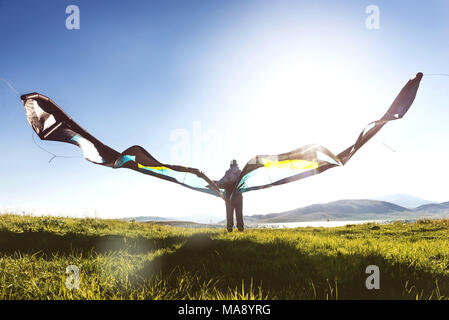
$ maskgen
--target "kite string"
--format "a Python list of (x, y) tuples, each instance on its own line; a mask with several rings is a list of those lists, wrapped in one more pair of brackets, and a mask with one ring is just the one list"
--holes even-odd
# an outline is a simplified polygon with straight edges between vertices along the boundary
[(1, 77), (0, 76), (0, 80), (2, 80), (16, 95), (20, 96), (20, 94), (12, 85), (9, 81)]
[(56, 158), (81, 158), (81, 156), (63, 156), (55, 154), (52, 152), (47, 150), (41, 146), (37, 143), (34, 137), (34, 133), (32, 133), (32, 139), (34, 143), (38, 148), (51, 155), (53, 156), (49, 159), (48, 163), (50, 163)]
[(431, 73), (427, 74), (427, 73), (422, 75), (427, 76), (448, 76), (449, 78), (449, 74), (447, 73)]
[[(80, 158), (80, 156), (66, 156), (58, 155), (54, 153), (47, 150), (41, 146), (37, 143), (34, 137), (34, 134), (32, 134), (32, 138), (33, 142), (38, 148), (52, 156), (49, 160), (48, 162), (50, 163), (56, 158)], [(9, 81), (1, 77), (0, 76), (0, 80), (2, 80), (16, 95), (20, 97), (20, 93), (15, 88)]]

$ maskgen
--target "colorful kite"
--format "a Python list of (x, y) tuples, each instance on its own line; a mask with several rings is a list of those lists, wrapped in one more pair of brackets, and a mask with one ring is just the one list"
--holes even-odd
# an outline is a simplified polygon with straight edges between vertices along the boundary
[(230, 199), (234, 193), (256, 190), (283, 184), (318, 174), (330, 168), (343, 165), (372, 137), (389, 121), (402, 118), (414, 101), (423, 73), (418, 73), (415, 77), (407, 82), (382, 118), (367, 125), (353, 145), (336, 155), (323, 146), (312, 144), (304, 146), (290, 152), (277, 155), (259, 155), (250, 160), (243, 169), (239, 178), (231, 188), (232, 192), (228, 194), (202, 172), (194, 168), (161, 163), (140, 146), (133, 146), (120, 153), (99, 141), (74, 121), (55, 103), (47, 97), (38, 93), (22, 94), (21, 99), (24, 105), (28, 121), (35, 132), (42, 140), (58, 141), (74, 144), (81, 148), (84, 156), (87, 160), (93, 163), (114, 168), (128, 168), (149, 175), (173, 182), (195, 190), (218, 196), (225, 200)]

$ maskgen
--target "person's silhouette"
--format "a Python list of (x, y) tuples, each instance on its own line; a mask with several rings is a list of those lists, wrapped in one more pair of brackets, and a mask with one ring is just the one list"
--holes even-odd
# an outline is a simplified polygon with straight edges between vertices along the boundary
[(221, 179), (216, 183), (220, 188), (224, 188), (226, 192), (226, 208), (227, 228), (228, 232), (232, 232), (234, 224), (234, 210), (235, 212), (238, 231), (244, 231), (243, 212), (243, 197), (241, 192), (237, 191), (233, 194), (231, 199), (228, 198), (231, 197), (232, 190), (235, 184), (241, 173), (236, 160), (232, 160), (229, 168), (226, 172), (222, 179)]

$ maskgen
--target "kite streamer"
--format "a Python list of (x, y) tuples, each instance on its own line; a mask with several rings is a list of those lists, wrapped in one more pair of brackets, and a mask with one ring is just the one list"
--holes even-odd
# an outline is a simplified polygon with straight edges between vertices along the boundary
[[(276, 155), (259, 155), (253, 158), (245, 165), (239, 178), (228, 187), (219, 186), (198, 169), (177, 165), (166, 164), (158, 161), (148, 152), (140, 146), (133, 146), (120, 153), (106, 145), (89, 133), (68, 116), (58, 105), (49, 98), (39, 93), (29, 93), (21, 96), (28, 122), (41, 140), (58, 141), (76, 145), (81, 148), (84, 158), (93, 163), (113, 168), (127, 168), (148, 175), (176, 183), (194, 190), (218, 196), (227, 201), (232, 198), (233, 194), (272, 187), (309, 177), (323, 172), (331, 168), (344, 165), (349, 159), (389, 121), (401, 119), (409, 109), (415, 98), (423, 73), (418, 73), (414, 78), (409, 80), (399, 93), (385, 114), (378, 120), (369, 123), (359, 135), (355, 143), (336, 155), (323, 146), (315, 144), (306, 145), (292, 151)], [(233, 190), (228, 193), (224, 190)]]

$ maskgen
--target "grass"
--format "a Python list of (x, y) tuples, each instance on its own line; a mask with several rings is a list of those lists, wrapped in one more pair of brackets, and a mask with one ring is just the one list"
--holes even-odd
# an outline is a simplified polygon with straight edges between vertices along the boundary
[[(85, 219), (0, 215), (0, 299), (447, 299), (449, 295), (449, 220), (421, 220), (412, 224), (395, 223), (386, 225), (368, 224), (331, 228), (258, 229), (229, 233), (215, 229), (190, 229), (147, 223), (128, 222), (115, 220)], [(366, 275), (365, 270), (368, 265), (377, 265), (380, 270), (380, 290), (368, 290), (365, 286)], [(69, 290), (65, 284), (67, 280), (66, 268), (74, 264), (80, 269), (80, 288)]]

